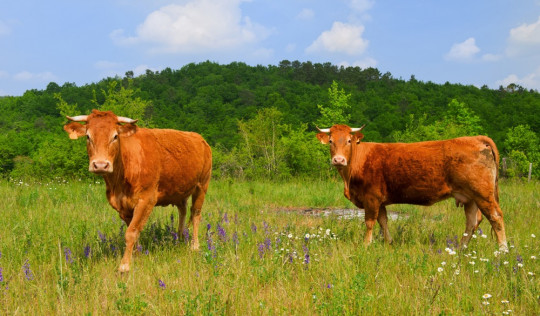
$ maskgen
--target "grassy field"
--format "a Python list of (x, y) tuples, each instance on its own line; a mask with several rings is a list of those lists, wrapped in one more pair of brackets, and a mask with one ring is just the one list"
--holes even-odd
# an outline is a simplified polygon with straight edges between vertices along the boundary
[(483, 232), (476, 235), (466, 250), (457, 250), (456, 243), (465, 229), (464, 209), (457, 209), (452, 199), (429, 207), (404, 205), (392, 206), (388, 209), (405, 215), (389, 223), (394, 242), (391, 246), (384, 244), (377, 225), (375, 243), (366, 249), (361, 245), (365, 228), (362, 219), (342, 219), (335, 216), (311, 216), (294, 210), (305, 208), (349, 208), (353, 206), (342, 196), (342, 183), (335, 181), (295, 181), (281, 183), (221, 181), (212, 181), (204, 208), (200, 236), (201, 252), (192, 252), (176, 234), (178, 213), (173, 207), (156, 208), (144, 230), (129, 275), (117, 272), (124, 246), (124, 224), (106, 201), (104, 184), (60, 181), (44, 184), (0, 181), (0, 315), (54, 314), (91, 315), (113, 314), (206, 315), (236, 314), (247, 315), (306, 315), (310, 314), (351, 315), (441, 315), (482, 314), (540, 315), (540, 183), (501, 182), (501, 206), (504, 212), (510, 253), (499, 254), (487, 220), (480, 225)]

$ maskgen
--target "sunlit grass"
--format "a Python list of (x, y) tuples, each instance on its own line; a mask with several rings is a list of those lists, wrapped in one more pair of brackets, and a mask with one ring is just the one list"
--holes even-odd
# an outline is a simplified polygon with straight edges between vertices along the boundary
[(388, 223), (395, 243), (386, 246), (377, 228), (375, 243), (366, 249), (361, 242), (365, 230), (362, 219), (343, 220), (335, 216), (319, 217), (286, 210), (302, 208), (353, 207), (343, 196), (342, 185), (339, 181), (292, 181), (283, 183), (220, 181), (212, 182), (205, 203), (200, 231), (201, 252), (192, 252), (176, 232), (178, 213), (174, 207), (156, 208), (144, 230), (129, 274), (119, 274), (117, 270), (124, 247), (124, 225), (106, 201), (104, 184), (60, 180), (48, 183), (0, 182), (0, 219), (0, 314), (358, 314), (517, 314), (531, 315), (540, 313), (539, 294), (540, 223), (537, 218), (540, 207), (540, 187), (539, 183), (501, 182), (501, 201), (510, 247), (510, 253), (499, 253), (488, 222), (484, 221), (467, 249), (461, 251), (455, 246), (464, 230), (465, 221), (463, 209), (456, 208), (452, 200), (429, 207), (402, 205), (392, 206), (388, 209), (406, 215)]

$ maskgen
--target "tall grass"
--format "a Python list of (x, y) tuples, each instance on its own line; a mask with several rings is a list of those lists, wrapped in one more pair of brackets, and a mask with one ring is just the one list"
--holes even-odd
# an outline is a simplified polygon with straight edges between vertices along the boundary
[(498, 254), (495, 240), (490, 235), (490, 225), (485, 221), (467, 249), (457, 250), (455, 242), (464, 230), (465, 220), (463, 210), (455, 207), (453, 201), (446, 201), (430, 207), (399, 205), (388, 209), (407, 215), (388, 223), (395, 242), (389, 246), (377, 232), (374, 244), (365, 249), (361, 242), (365, 230), (362, 219), (342, 219), (335, 216), (311, 216), (295, 210), (302, 208), (353, 207), (343, 196), (342, 184), (336, 181), (240, 182), (223, 180), (212, 182), (206, 200), (200, 232), (201, 252), (192, 252), (176, 232), (178, 213), (173, 207), (156, 208), (143, 232), (129, 274), (119, 274), (117, 270), (124, 247), (124, 224), (106, 201), (104, 184), (59, 181), (45, 184), (0, 181), (0, 314), (263, 314), (390, 314), (394, 315), (427, 314), (447, 315), (470, 314), (540, 314), (540, 259), (539, 183), (501, 182), (501, 206), (504, 212), (510, 253)]

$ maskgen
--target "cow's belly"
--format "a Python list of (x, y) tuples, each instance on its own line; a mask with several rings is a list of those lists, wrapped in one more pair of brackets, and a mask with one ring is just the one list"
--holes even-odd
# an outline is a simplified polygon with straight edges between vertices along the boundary
[(389, 188), (387, 195), (389, 204), (408, 204), (423, 205), (427, 206), (448, 198), (451, 197), (451, 189), (447, 185), (438, 183), (440, 184), (425, 184), (427, 185), (411, 184), (406, 187), (402, 187), (393, 189)]

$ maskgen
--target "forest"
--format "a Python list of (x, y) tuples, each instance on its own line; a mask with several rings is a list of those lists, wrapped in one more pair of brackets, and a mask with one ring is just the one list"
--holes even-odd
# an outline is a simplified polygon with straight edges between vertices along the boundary
[(279, 65), (251, 66), (239, 61), (224, 65), (212, 62), (192, 63), (177, 69), (167, 68), (160, 71), (147, 70), (145, 74), (137, 76), (130, 70), (122, 77), (111, 77), (81, 86), (67, 82), (61, 85), (51, 81), (44, 90), (28, 90), (21, 96), (0, 97), (0, 177), (11, 179), (32, 178), (38, 180), (60, 178), (95, 179), (89, 172), (84, 140), (71, 141), (61, 127), (67, 122), (66, 115), (89, 114), (92, 109), (111, 110), (119, 115), (138, 119), (140, 127), (167, 128), (198, 132), (208, 141), (213, 151), (213, 177), (249, 179), (257, 178), (276, 179), (336, 176), (329, 163), (328, 149), (316, 140), (316, 126), (324, 128), (341, 122), (358, 127), (366, 123), (364, 142), (410, 142), (482, 134), (494, 138), (502, 157), (508, 157), (504, 175), (511, 177), (527, 176), (529, 164), (533, 164), (533, 178), (540, 177), (540, 140), (540, 93), (514, 84), (496, 89), (449, 83), (440, 84), (419, 81), (413, 76), (407, 80), (384, 73), (375, 68), (345, 67), (331, 64), (282, 60)]

